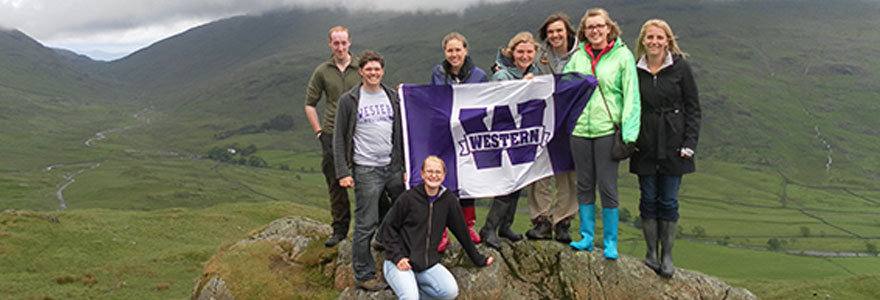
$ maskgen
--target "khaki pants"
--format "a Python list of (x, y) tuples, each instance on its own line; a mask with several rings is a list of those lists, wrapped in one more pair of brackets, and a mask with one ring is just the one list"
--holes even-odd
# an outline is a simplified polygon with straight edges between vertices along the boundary
[[(553, 225), (567, 218), (574, 216), (578, 210), (578, 205), (576, 197), (576, 172), (569, 172), (558, 174), (539, 180), (530, 185), (528, 196), (528, 206), (530, 213), (530, 218), (533, 220), (541, 216), (548, 217)], [(555, 179), (556, 186), (556, 203), (551, 212), (551, 206), (553, 199), (551, 181)]]

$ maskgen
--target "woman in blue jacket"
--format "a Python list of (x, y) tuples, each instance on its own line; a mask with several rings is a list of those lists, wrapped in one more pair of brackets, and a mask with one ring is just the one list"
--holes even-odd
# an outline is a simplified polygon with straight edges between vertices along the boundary
[[(501, 49), (495, 64), (501, 68), (492, 75), (492, 81), (530, 79), (540, 74), (540, 70), (533, 64), (538, 46), (532, 34), (527, 32), (520, 32), (509, 41), (507, 48)], [(500, 250), (501, 246), (498, 235), (514, 242), (523, 239), (521, 234), (514, 232), (510, 228), (514, 220), (517, 204), (521, 190), (518, 190), (510, 194), (494, 198), (484, 225), (480, 231), (480, 235), (484, 242), (491, 247)]]
[(457, 32), (453, 32), (446, 35), (443, 39), (442, 44), (445, 56), (445, 60), (433, 68), (430, 84), (434, 85), (488, 82), (487, 74), (482, 70), (474, 65), (467, 51), (468, 43), (467, 39), (461, 34)]
[[(685, 54), (679, 48), (669, 25), (664, 20), (654, 19), (648, 21), (642, 26), (637, 45), (637, 69), (641, 100), (641, 128), (637, 144), (638, 151), (633, 154), (630, 163), (630, 172), (638, 175), (641, 195), (639, 207), (647, 249), (645, 263), (662, 276), (671, 277), (675, 272), (671, 253), (675, 237), (678, 214), (678, 192), (683, 174), (695, 171), (694, 155), (698, 139), (701, 115), (697, 89), (689, 64), (684, 58)], [(662, 247), (661, 255), (658, 261), (658, 239)]]
[[(457, 32), (453, 32), (446, 35), (443, 39), (442, 44), (445, 56), (445, 60), (433, 68), (430, 84), (435, 85), (470, 83), (479, 83), (488, 81), (486, 73), (482, 70), (474, 65), (467, 51), (468, 43), (467, 39), (461, 34)], [(474, 243), (481, 243), (481, 238), (474, 228), (476, 222), (476, 218), (474, 205), (475, 203), (474, 199), (461, 199), (460, 202), (470, 236)], [(436, 251), (441, 252), (445, 251), (450, 241), (448, 237), (447, 231), (444, 230), (442, 239)]]

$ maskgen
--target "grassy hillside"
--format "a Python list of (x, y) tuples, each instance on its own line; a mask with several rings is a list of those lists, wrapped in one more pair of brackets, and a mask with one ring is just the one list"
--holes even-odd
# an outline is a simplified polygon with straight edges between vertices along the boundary
[[(579, 1), (531, 1), (473, 7), (460, 14), (348, 13), (336, 11), (282, 11), (259, 16), (243, 16), (207, 24), (155, 44), (121, 60), (108, 63), (84, 60), (45, 48), (19, 32), (0, 32), (0, 209), (27, 210), (0, 214), (0, 265), (10, 266), (0, 280), (0, 299), (132, 298), (185, 299), (202, 263), (221, 245), (240, 239), (245, 233), (283, 215), (306, 215), (328, 222), (318, 147), (302, 114), (304, 87), (315, 65), (329, 56), (325, 30), (340, 23), (351, 28), (354, 53), (373, 48), (387, 57), (386, 83), (427, 83), (431, 67), (443, 60), (439, 40), (450, 31), (462, 31), (470, 40), (469, 52), (479, 66), (489, 67), (498, 48), (518, 31), (534, 31), (548, 14), (562, 10), (578, 21), (586, 7)], [(607, 8), (623, 28), (625, 40), (633, 50), (639, 27), (645, 19), (660, 17), (669, 20), (696, 73), (704, 113), (696, 174), (686, 176), (681, 191), (681, 239), (676, 248), (676, 263), (683, 267), (707, 273), (751, 289), (764, 299), (799, 299), (808, 291), (833, 295), (835, 299), (877, 299), (878, 257), (828, 258), (789, 255), (767, 250), (875, 253), (880, 245), (880, 162), (875, 154), (880, 150), (878, 111), (880, 61), (874, 53), (880, 43), (878, 2), (810, 1), (602, 1), (590, 4)], [(209, 148), (254, 145), (268, 169), (218, 163), (203, 158)], [(213, 138), (218, 133), (264, 122), (281, 113), (295, 116), (294, 130)], [(637, 182), (621, 165), (621, 207), (637, 215)], [(644, 250), (638, 229), (623, 225), (621, 253), (640, 257)], [(514, 228), (521, 232), (529, 228), (524, 199)], [(51, 213), (62, 222), (55, 224), (40, 218)]]

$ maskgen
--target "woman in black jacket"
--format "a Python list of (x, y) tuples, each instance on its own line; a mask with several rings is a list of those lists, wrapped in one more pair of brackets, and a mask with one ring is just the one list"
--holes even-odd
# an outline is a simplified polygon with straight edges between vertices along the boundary
[(383, 273), (386, 280), (400, 299), (417, 299), (421, 298), (440, 299), (454, 299), (458, 294), (458, 287), (454, 277), (439, 261), (437, 248), (446, 227), (458, 238), (467, 254), (476, 266), (489, 266), (493, 261), (492, 257), (485, 257), (477, 251), (475, 244), (469, 237), (468, 229), (458, 200), (451, 192), (441, 185), (446, 175), (445, 163), (438, 156), (429, 156), (422, 162), (421, 173), (423, 183), (403, 193), (395, 202), (383, 221), (381, 234), (381, 238), (386, 250), (386, 260), (383, 266)]
[[(672, 251), (678, 217), (678, 192), (683, 174), (695, 172), (694, 156), (697, 144), (701, 116), (697, 88), (690, 68), (676, 42), (670, 27), (664, 20), (651, 19), (642, 26), (637, 47), (637, 68), (641, 99), (641, 128), (637, 143), (638, 151), (633, 154), (630, 163), (630, 172), (638, 175), (641, 194), (639, 208), (643, 223), (643, 231), (647, 246), (646, 264), (664, 277), (671, 277), (675, 270), (672, 261)], [(658, 261), (658, 239), (662, 247), (662, 251)]]

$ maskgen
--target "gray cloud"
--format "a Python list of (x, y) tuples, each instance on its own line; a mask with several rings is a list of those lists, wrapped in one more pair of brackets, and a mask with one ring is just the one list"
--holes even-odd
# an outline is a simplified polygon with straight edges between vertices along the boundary
[(231, 16), (245, 14), (256, 14), (280, 8), (325, 8), (343, 7), (374, 10), (411, 11), (432, 11), (436, 10), (450, 12), (459, 11), (473, 4), (507, 2), (512, 0), (456, 0), (434, 1), (372, 0), (253, 0), (249, 1), (233, 0), (128, 0), (124, 1), (112, 0), (95, 0), (75, 1), (53, 0), (0, 0), (0, 25), (10, 28), (17, 28), (42, 40), (51, 40), (65, 37), (126, 30), (192, 20), (209, 21)]
[(372, 11), (426, 11), (459, 12), (472, 5), (518, 1), (523, 0), (455, 0), (433, 1), (381, 0), (180, 0), (87, 0), (77, 1), (55, 0), (0, 0), (0, 27), (18, 29), (49, 46), (65, 48), (81, 53), (99, 52), (116, 53), (116, 57), (101, 57), (107, 59), (117, 58), (162, 39), (202, 24), (227, 17), (250, 14), (258, 14), (277, 9), (345, 8)]

